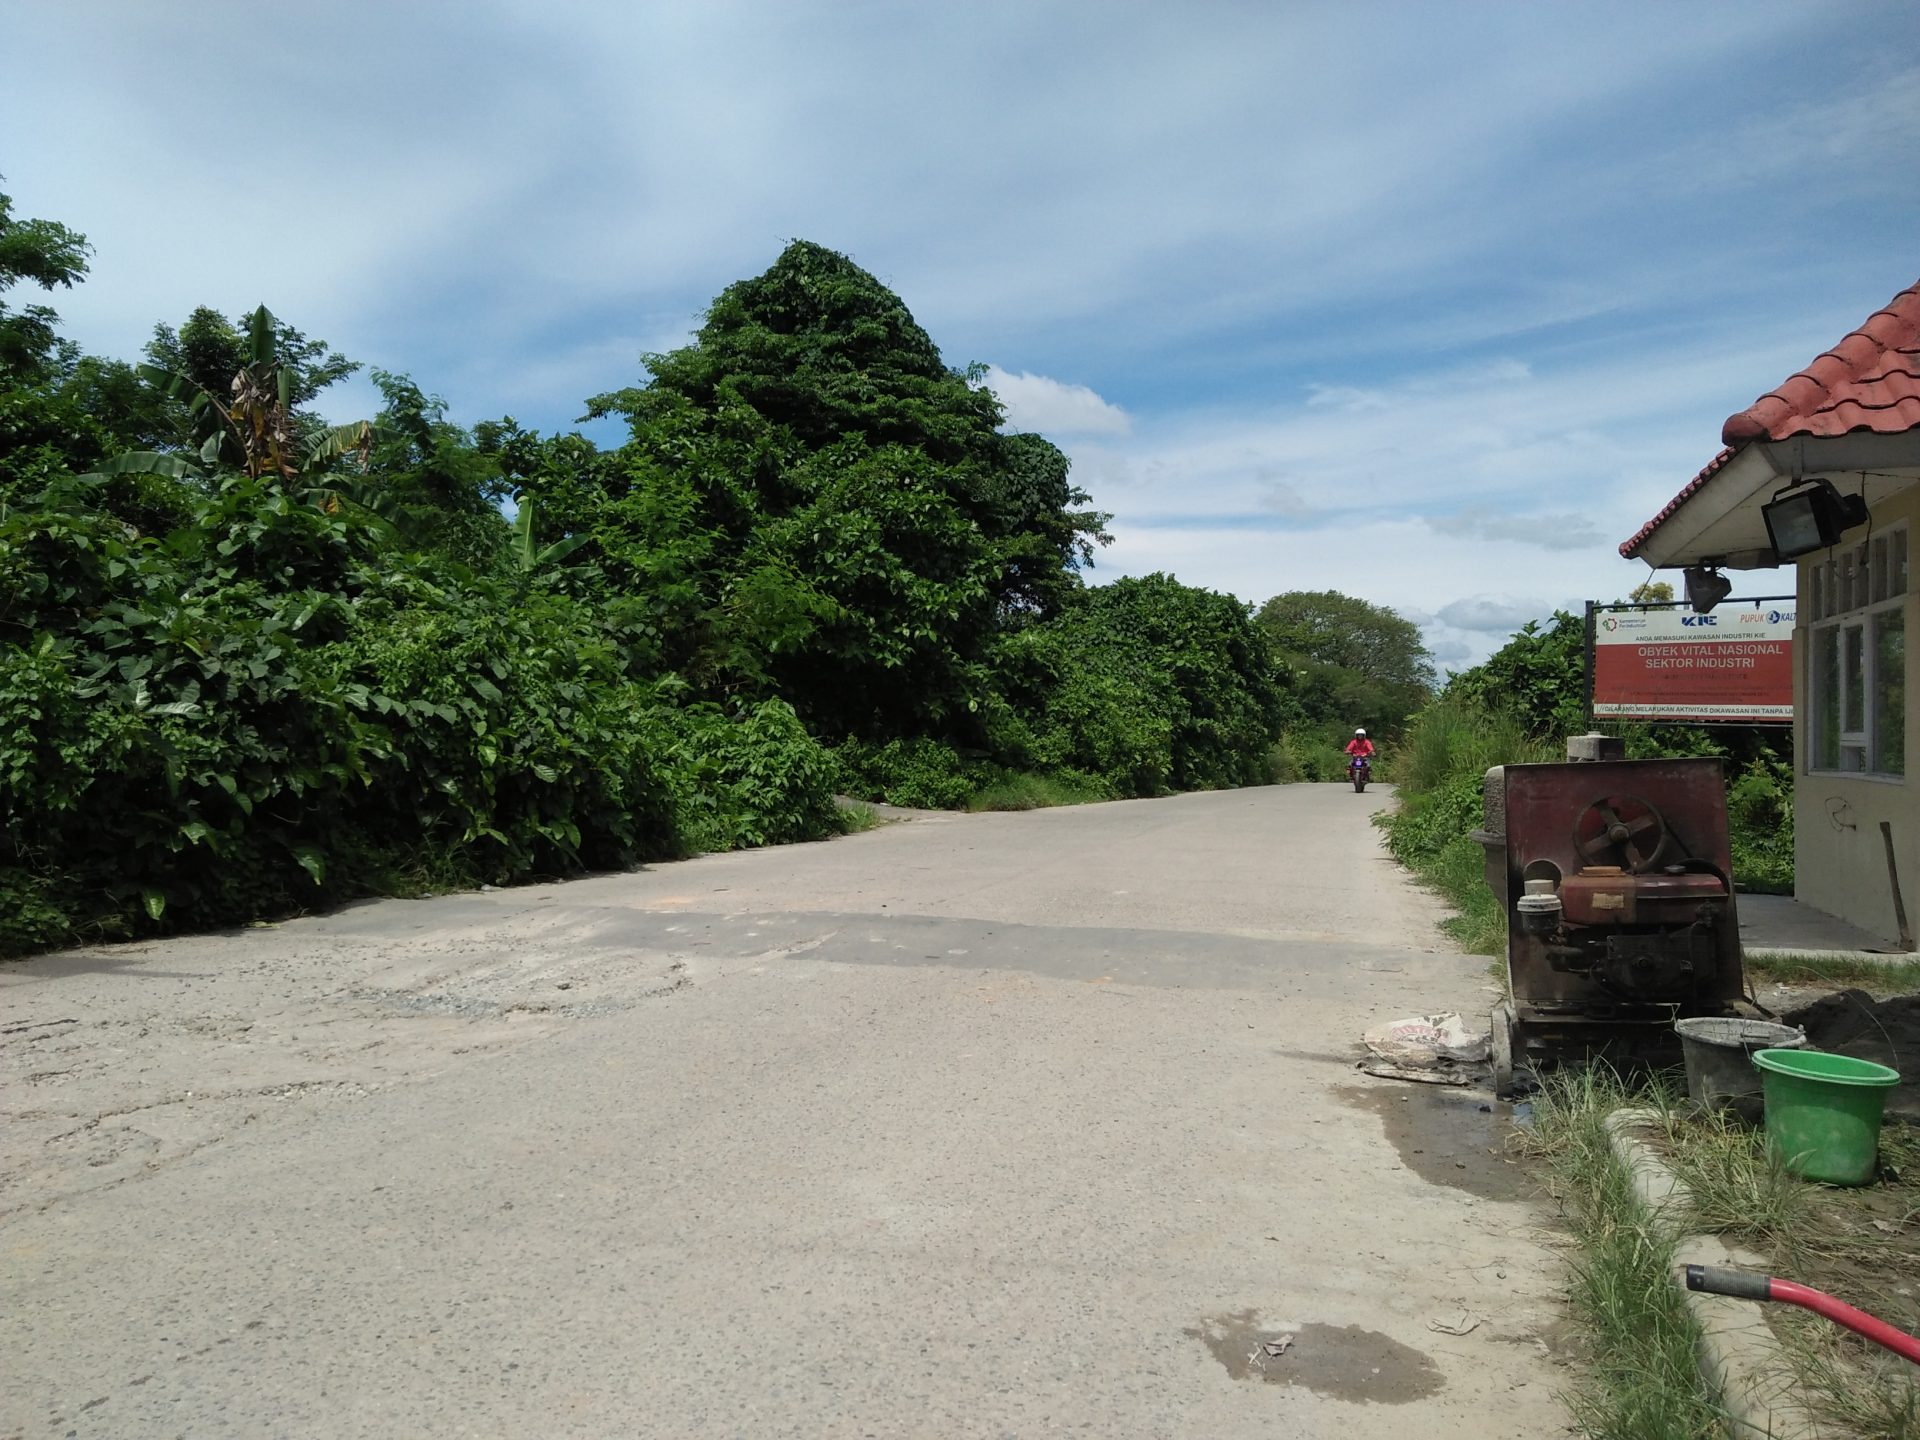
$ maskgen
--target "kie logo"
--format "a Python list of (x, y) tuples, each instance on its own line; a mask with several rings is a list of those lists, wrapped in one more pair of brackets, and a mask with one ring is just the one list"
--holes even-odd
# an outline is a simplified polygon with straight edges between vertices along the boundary
[(1710, 615), (1690, 615), (1682, 617), (1681, 623), (1685, 626), (1715, 626), (1717, 622), (1717, 617)]

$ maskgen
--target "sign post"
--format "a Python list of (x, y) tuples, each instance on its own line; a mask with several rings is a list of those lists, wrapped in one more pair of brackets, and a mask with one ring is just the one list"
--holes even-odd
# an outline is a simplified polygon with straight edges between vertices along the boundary
[(1792, 721), (1792, 636), (1797, 616), (1793, 596), (1724, 600), (1706, 614), (1697, 614), (1686, 604), (1588, 605), (1588, 662), (1590, 713), (1594, 719), (1675, 723), (1791, 725)]

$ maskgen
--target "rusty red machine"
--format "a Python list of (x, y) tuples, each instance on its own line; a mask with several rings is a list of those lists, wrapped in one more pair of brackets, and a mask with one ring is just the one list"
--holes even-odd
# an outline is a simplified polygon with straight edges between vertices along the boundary
[(1492, 1050), (1496, 1091), (1511, 1095), (1517, 1068), (1537, 1072), (1560, 1059), (1605, 1057), (1621, 1063), (1676, 1057), (1675, 1019), (1754, 1012), (1745, 997), (1722, 764), (1714, 759), (1596, 760), (1495, 767), (1483, 781), (1486, 827), (1475, 836), (1485, 847), (1487, 883), (1506, 908), (1508, 998), (1493, 1011)]

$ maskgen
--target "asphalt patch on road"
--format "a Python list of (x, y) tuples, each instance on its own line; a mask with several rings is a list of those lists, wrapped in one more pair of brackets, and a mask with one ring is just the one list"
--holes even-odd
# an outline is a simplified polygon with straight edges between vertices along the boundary
[(1017, 972), (1053, 979), (1160, 988), (1272, 990), (1281, 987), (1304, 995), (1345, 995), (1352, 973), (1400, 974), (1410, 952), (1359, 943), (1268, 939), (1230, 934), (1076, 926), (1028, 925), (998, 921), (916, 915), (749, 911), (735, 914), (678, 910), (608, 912), (594, 941), (681, 956), (698, 953), (744, 960), (804, 947), (810, 961), (901, 968), (931, 966)]
[(1251, 1309), (1204, 1318), (1197, 1326), (1181, 1331), (1188, 1338), (1199, 1340), (1235, 1380), (1299, 1386), (1326, 1397), (1356, 1403), (1407, 1404), (1439, 1392), (1445, 1381), (1431, 1357), (1382, 1333), (1353, 1325), (1341, 1326), (1313, 1323), (1291, 1326), (1261, 1326), (1259, 1312)]
[(1526, 1171), (1508, 1154), (1506, 1142), (1513, 1128), (1514, 1107), (1470, 1087), (1456, 1088), (1385, 1082), (1334, 1087), (1332, 1093), (1345, 1105), (1378, 1116), (1386, 1139), (1393, 1145), (1405, 1166), (1426, 1181), (1459, 1189), (1486, 1200), (1522, 1200), (1531, 1192)]

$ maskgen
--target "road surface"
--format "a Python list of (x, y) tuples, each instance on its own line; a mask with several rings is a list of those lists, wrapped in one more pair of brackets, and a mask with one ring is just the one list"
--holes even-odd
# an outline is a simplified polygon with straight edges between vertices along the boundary
[(386, 901), (238, 933), (66, 953), (6, 967), (1, 1436), (1317, 1436), (1530, 1437), (1565, 1433), (1559, 1270), (1551, 1214), (1528, 1196), (1486, 1095), (1372, 1080), (1353, 1069), (1360, 1030), (1395, 1014), (1488, 1008), (1484, 961), (1452, 953), (1434, 928), (1440, 910), (1387, 861), (1367, 817), (1388, 795), (1317, 784), (1015, 814), (925, 816), (821, 844), (703, 858), (622, 875), (421, 901)]

